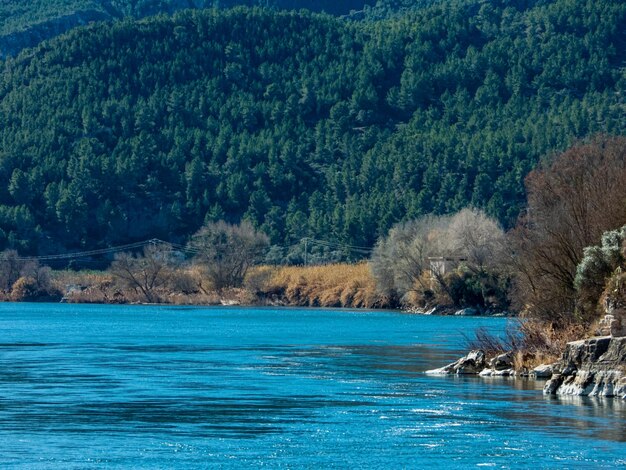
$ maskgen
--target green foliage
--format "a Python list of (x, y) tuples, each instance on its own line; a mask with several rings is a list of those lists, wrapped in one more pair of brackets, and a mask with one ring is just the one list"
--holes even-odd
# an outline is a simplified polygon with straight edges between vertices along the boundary
[(509, 301), (507, 296), (509, 289), (509, 279), (501, 273), (493, 272), (477, 272), (463, 267), (446, 276), (444, 280), (446, 284), (446, 292), (453, 304), (462, 307), (476, 307), (486, 310), (505, 310), (509, 308)]
[[(25, 48), (35, 46), (44, 40), (57, 36), (73, 28), (95, 21), (115, 20), (132, 17), (139, 18), (160, 14), (171, 14), (182, 9), (229, 8), (242, 5), (263, 7), (281, 10), (295, 10), (304, 9), (336, 15), (354, 15), (375, 2), (375, 0), (26, 0), (1, 0), (0, 5), (0, 57), (15, 55)], [(385, 4), (384, 11), (389, 7)]]
[(44, 44), (0, 65), (0, 177), (8, 184), (0, 188), (0, 247), (40, 253), (109, 245), (154, 237), (182, 242), (206, 222), (247, 220), (270, 236), (272, 244), (288, 246), (305, 236), (358, 246), (371, 246), (396, 223), (430, 213), (452, 213), (470, 204), (483, 209), (505, 226), (512, 226), (525, 198), (522, 180), (540, 157), (596, 132), (623, 133), (626, 79), (622, 70), (626, 40), (626, 5), (617, 0), (576, 2), (561, 0), (550, 2), (448, 2), (382, 21), (348, 22), (328, 16), (254, 9), (185, 11), (169, 17), (91, 25)]
[(93, 10), (103, 12), (100, 1), (96, 0), (30, 0), (26, 1), (20, 0), (3, 0), (0, 4), (0, 36), (4, 36), (27, 29), (41, 23), (57, 18), (73, 14), (78, 11), (82, 11)]
[(602, 237), (602, 242), (600, 246), (592, 246), (584, 249), (584, 255), (576, 270), (575, 285), (579, 299), (580, 314), (593, 314), (598, 309), (601, 295), (605, 288), (608, 280), (617, 269), (626, 267), (624, 257), (626, 245), (626, 226), (616, 230), (605, 232)]

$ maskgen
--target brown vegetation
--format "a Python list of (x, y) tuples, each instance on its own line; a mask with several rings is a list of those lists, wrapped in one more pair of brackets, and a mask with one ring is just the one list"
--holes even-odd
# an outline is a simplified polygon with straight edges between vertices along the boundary
[(170, 247), (161, 245), (149, 245), (144, 248), (143, 254), (119, 253), (111, 265), (110, 271), (113, 277), (124, 287), (141, 295), (146, 302), (150, 303), (159, 302), (159, 291), (169, 282), (173, 272), (173, 264), (171, 258), (172, 253)]
[(577, 308), (577, 292), (575, 286), (576, 270), (583, 257), (585, 248), (599, 243), (604, 232), (622, 226), (626, 221), (626, 137), (613, 138), (599, 138), (590, 143), (576, 146), (559, 155), (548, 164), (544, 164), (527, 176), (526, 183), (528, 194), (528, 211), (510, 237), (515, 255), (511, 261), (516, 275), (513, 293), (514, 305), (528, 316), (563, 326), (572, 323), (590, 324), (597, 312)]
[[(265, 267), (255, 268), (248, 278), (248, 282), (258, 282), (257, 290), (267, 297), (269, 301), (290, 305), (305, 306), (330, 307), (375, 308), (392, 306), (390, 298), (378, 292), (369, 266), (366, 262), (358, 264), (335, 264), (319, 266), (301, 267), (283, 267), (275, 268)], [(266, 277), (259, 284), (258, 277)]]
[(5, 300), (20, 301), (51, 300), (60, 297), (60, 293), (51, 282), (51, 271), (49, 267), (41, 266), (36, 260), (24, 258), (21, 258), (15, 250), (7, 250), (0, 254), (0, 299)]
[(208, 223), (193, 236), (190, 245), (190, 249), (197, 254), (194, 259), (195, 264), (202, 270), (202, 279), (208, 281), (210, 289), (221, 291), (226, 288), (234, 288), (241, 287), (249, 269), (258, 262), (262, 255), (269, 245), (269, 238), (264, 234), (256, 230), (249, 222), (244, 220), (238, 225), (229, 224), (223, 221)]
[[(344, 264), (304, 267), (283, 267), (257, 266), (248, 271), (243, 288), (224, 288), (219, 290), (202, 290), (198, 287), (201, 283), (202, 270), (195, 266), (178, 266), (168, 277), (168, 281), (151, 290), (152, 299), (162, 303), (181, 305), (263, 305), (270, 304), (302, 306), (371, 308), (392, 307), (389, 299), (377, 293), (368, 264)], [(66, 293), (65, 301), (77, 303), (142, 303), (148, 301), (140, 287), (107, 272), (80, 272), (65, 271), (55, 273), (54, 284)]]
[(489, 356), (494, 356), (504, 353), (512, 353), (514, 360), (514, 368), (519, 371), (528, 371), (541, 364), (553, 363), (559, 358), (567, 343), (584, 337), (585, 329), (582, 325), (569, 324), (567, 328), (559, 327), (535, 320), (521, 320), (508, 327), (504, 337), (495, 336), (486, 329), (480, 328), (475, 331), (472, 337), (466, 337), (467, 346), (469, 350), (481, 349)]

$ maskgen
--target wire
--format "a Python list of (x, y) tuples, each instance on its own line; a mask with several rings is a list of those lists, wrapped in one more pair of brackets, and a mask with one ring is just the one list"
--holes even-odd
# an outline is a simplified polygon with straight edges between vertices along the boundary
[[(149, 240), (105, 248), (70, 253), (33, 256), (19, 256), (13, 259), (20, 261), (40, 261), (71, 260), (135, 250), (151, 245), (155, 246), (160, 245), (168, 247), (171, 251), (177, 251), (193, 255), (204, 253), (202, 249), (192, 246), (169, 242), (154, 238)], [(371, 248), (321, 240), (305, 237), (298, 243), (287, 246), (280, 246), (284, 249), (289, 249), (300, 245), (305, 242), (322, 247), (342, 249), (342, 250), (361, 254), (371, 254), (374, 250)], [(6, 254), (0, 254), (0, 261), (8, 261)]]
[(339, 248), (343, 249), (347, 251), (359, 253), (364, 254), (369, 254), (375, 251), (371, 248), (359, 246), (344, 244), (335, 242), (331, 242), (309, 238), (306, 238), (307, 241), (315, 245), (328, 247), (333, 248)]

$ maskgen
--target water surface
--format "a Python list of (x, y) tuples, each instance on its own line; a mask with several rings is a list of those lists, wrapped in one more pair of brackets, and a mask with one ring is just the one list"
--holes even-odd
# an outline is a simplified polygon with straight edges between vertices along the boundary
[(493, 466), (503, 468), (615, 468), (626, 464), (626, 405), (616, 399), (560, 399), (542, 396), (542, 383), (519, 379), (427, 376), (422, 372), (454, 360), (464, 349), (463, 335), (482, 325), (495, 333), (503, 332), (507, 319), (415, 316), (393, 312), (273, 309), (1, 304), (0, 311), (0, 468), (238, 468), (242, 467), (337, 468), (400, 468)]

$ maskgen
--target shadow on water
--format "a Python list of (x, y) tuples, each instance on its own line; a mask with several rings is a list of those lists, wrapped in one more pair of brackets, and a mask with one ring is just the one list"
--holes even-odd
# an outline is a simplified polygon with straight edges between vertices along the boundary
[(252, 437), (265, 434), (283, 432), (285, 425), (300, 422), (314, 423), (315, 409), (334, 407), (348, 408), (368, 405), (370, 402), (330, 400), (320, 396), (301, 396), (266, 398), (251, 398), (245, 401), (223, 397), (209, 398), (204, 396), (170, 399), (152, 399), (123, 402), (93, 402), (68, 405), (64, 403), (17, 401), (0, 403), (0, 426), (5, 429), (10, 428), (16, 431), (62, 432), (81, 433), (90, 432), (99, 433), (104, 431), (111, 432), (163, 431), (176, 430), (177, 434), (188, 434), (197, 437)]
[[(505, 422), (546, 433), (568, 437), (575, 435), (584, 438), (591, 438), (604, 441), (626, 442), (626, 403), (619, 399), (599, 397), (559, 396), (543, 395), (544, 380), (537, 380), (515, 377), (473, 377), (465, 379), (476, 381), (481, 392), (465, 394), (465, 398), (490, 403), (493, 415)], [(501, 406), (496, 405), (500, 402)]]
[(404, 345), (402, 346), (381, 344), (383, 345), (330, 345), (301, 348), (283, 349), (275, 356), (285, 361), (291, 359), (295, 361), (307, 360), (313, 362), (317, 362), (339, 372), (350, 374), (366, 373), (371, 374), (391, 374), (396, 373), (400, 376), (407, 375), (412, 376), (417, 375), (441, 363), (454, 354), (453, 352), (438, 349), (424, 345)]

